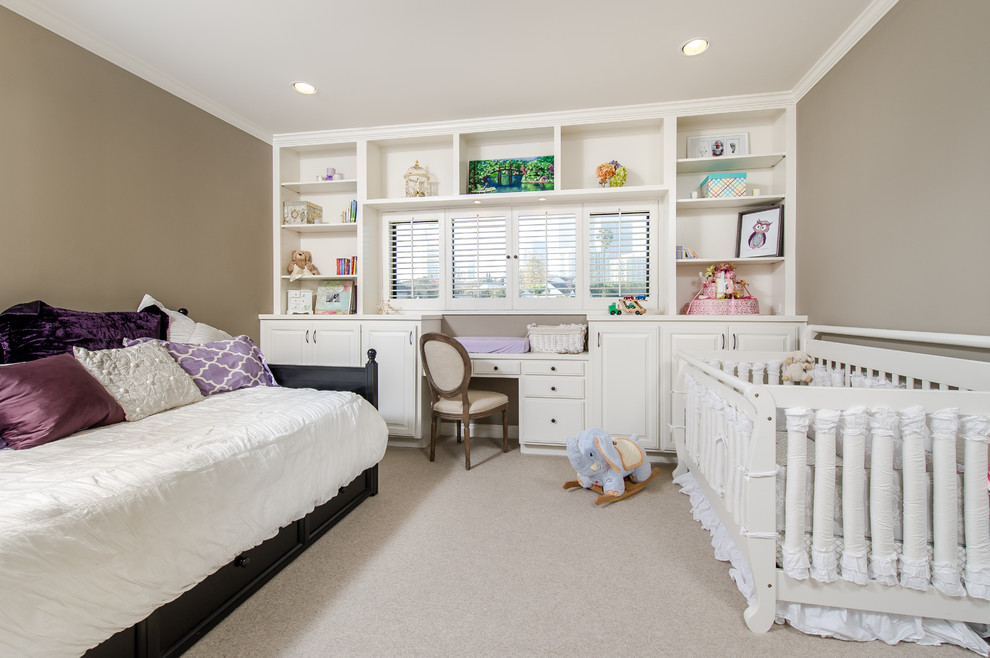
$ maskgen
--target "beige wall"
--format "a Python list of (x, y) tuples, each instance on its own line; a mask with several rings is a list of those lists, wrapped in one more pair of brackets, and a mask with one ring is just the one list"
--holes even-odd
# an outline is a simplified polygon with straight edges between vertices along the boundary
[(798, 311), (817, 323), (912, 330), (990, 334), (990, 311), (985, 284), (990, 246), (990, 213), (986, 199), (990, 184), (990, 45), (985, 32), (990, 23), (990, 3), (985, 0), (902, 0), (798, 103), (798, 248), (797, 289)]
[(84, 310), (134, 310), (145, 291), (172, 307), (186, 306), (194, 319), (258, 339), (258, 313), (271, 310), (271, 150), (270, 146), (5, 9), (0, 10), (0, 309), (39, 298), (52, 305)]

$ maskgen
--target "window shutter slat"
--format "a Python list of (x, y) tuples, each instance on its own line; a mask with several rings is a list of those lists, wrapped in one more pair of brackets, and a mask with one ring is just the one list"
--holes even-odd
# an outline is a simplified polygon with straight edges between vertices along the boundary
[(452, 279), (452, 297), (457, 298), (506, 298), (507, 247), (506, 242), (506, 217), (456, 217), (451, 219), (452, 259), (451, 267)]
[(648, 212), (620, 212), (612, 213), (592, 214), (589, 221), (589, 295), (594, 298), (615, 297), (630, 295), (648, 295), (650, 287), (650, 216)]
[(431, 299), (439, 297), (440, 251), (440, 220), (410, 220), (389, 222), (390, 255), (390, 296), (394, 299)]

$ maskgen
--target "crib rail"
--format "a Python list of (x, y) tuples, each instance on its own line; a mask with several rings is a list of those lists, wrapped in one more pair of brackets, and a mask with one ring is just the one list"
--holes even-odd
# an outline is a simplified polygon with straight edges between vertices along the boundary
[[(990, 620), (990, 595), (979, 587), (990, 574), (990, 508), (986, 488), (990, 399), (986, 391), (946, 388), (862, 389), (843, 387), (787, 386), (755, 381), (738, 378), (738, 363), (770, 362), (784, 355), (769, 353), (679, 351), (677, 355), (683, 394), (684, 432), (674, 435), (681, 470), (690, 468), (732, 538), (751, 566), (755, 597), (746, 612), (746, 623), (755, 631), (766, 630), (772, 622), (777, 599), (878, 611), (929, 616), (938, 609), (945, 618), (975, 622)], [(903, 552), (888, 569), (892, 552), (891, 520), (879, 513), (890, 505), (892, 439), (883, 422), (897, 422), (898, 441), (903, 440), (904, 478)], [(777, 572), (775, 519), (777, 414), (787, 417), (787, 465), (783, 571)], [(833, 551), (836, 444), (843, 452), (842, 492), (862, 492), (842, 499), (844, 550)], [(809, 429), (814, 429), (815, 492), (812, 523), (806, 528), (804, 501)], [(886, 366), (886, 355), (843, 353), (843, 363), (870, 363), (869, 372), (895, 375), (902, 369)], [(926, 475), (925, 456), (926, 425), (933, 429), (933, 469)], [(827, 591), (803, 584), (847, 580), (863, 587), (852, 591), (846, 583)], [(958, 536), (965, 536), (966, 563), (954, 564)], [(873, 450), (873, 470), (865, 461), (866, 436), (870, 430)], [(934, 560), (929, 560), (928, 532), (935, 538)], [(951, 381), (966, 382), (982, 365)], [(969, 382), (990, 387), (989, 368), (985, 380)], [(808, 531), (813, 534), (810, 552), (804, 543)], [(957, 479), (957, 463), (964, 464), (962, 480)], [(867, 527), (873, 553), (867, 555)], [(962, 576), (971, 595), (960, 589)], [(962, 499), (965, 513), (954, 513)], [(872, 354), (878, 348), (861, 348)], [(890, 596), (891, 586), (900, 596)]]
[(990, 362), (980, 361), (901, 350), (888, 347), (868, 346), (824, 340), (823, 336), (837, 336), (888, 341), (908, 342), (919, 346), (942, 347), (946, 346), (972, 348), (978, 350), (990, 349), (990, 336), (865, 329), (816, 325), (806, 327), (802, 343), (803, 349), (818, 363), (830, 368), (840, 368), (846, 372), (848, 382), (851, 375), (858, 374), (889, 381), (894, 385), (909, 389), (933, 390), (990, 390)]

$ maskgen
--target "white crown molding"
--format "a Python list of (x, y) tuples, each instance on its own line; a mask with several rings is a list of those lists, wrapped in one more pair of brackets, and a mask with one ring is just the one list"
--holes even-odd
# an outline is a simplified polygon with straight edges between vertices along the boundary
[(792, 93), (783, 92), (634, 105), (596, 108), (558, 112), (537, 113), (459, 120), (333, 130), (275, 134), (272, 142), (281, 147), (301, 146), (351, 141), (363, 139), (376, 140), (438, 136), (446, 136), (452, 133), (467, 133), (497, 130), (524, 130), (530, 128), (545, 128), (555, 125), (566, 126), (587, 123), (632, 121), (671, 117), (780, 108), (794, 103)]
[(0, 0), (0, 4), (29, 20), (175, 96), (203, 110), (229, 124), (267, 143), (272, 143), (272, 134), (254, 123), (218, 104), (208, 97), (110, 44), (91, 33), (71, 23), (63, 17), (28, 0)]
[(891, 10), (898, 0), (874, 0), (795, 86), (792, 93), (794, 102), (798, 101), (807, 93), (875, 26), (878, 21)]

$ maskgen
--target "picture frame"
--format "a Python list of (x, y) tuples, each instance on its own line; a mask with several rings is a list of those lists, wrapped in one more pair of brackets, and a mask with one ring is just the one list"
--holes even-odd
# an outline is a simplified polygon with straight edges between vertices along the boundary
[(316, 292), (315, 309), (315, 314), (321, 315), (332, 314), (349, 314), (353, 312), (354, 292), (354, 282), (347, 280), (331, 280), (321, 282)]
[(533, 157), (475, 160), (469, 161), (467, 188), (467, 194), (545, 191), (554, 191), (554, 155)]
[(736, 258), (779, 257), (783, 255), (783, 205), (777, 205), (772, 207), (755, 210), (740, 211), (737, 225)]
[(748, 141), (748, 133), (728, 133), (724, 134), (689, 137), (687, 143), (687, 149), (686, 158), (691, 159), (714, 159), (724, 157), (733, 157), (749, 154)]

